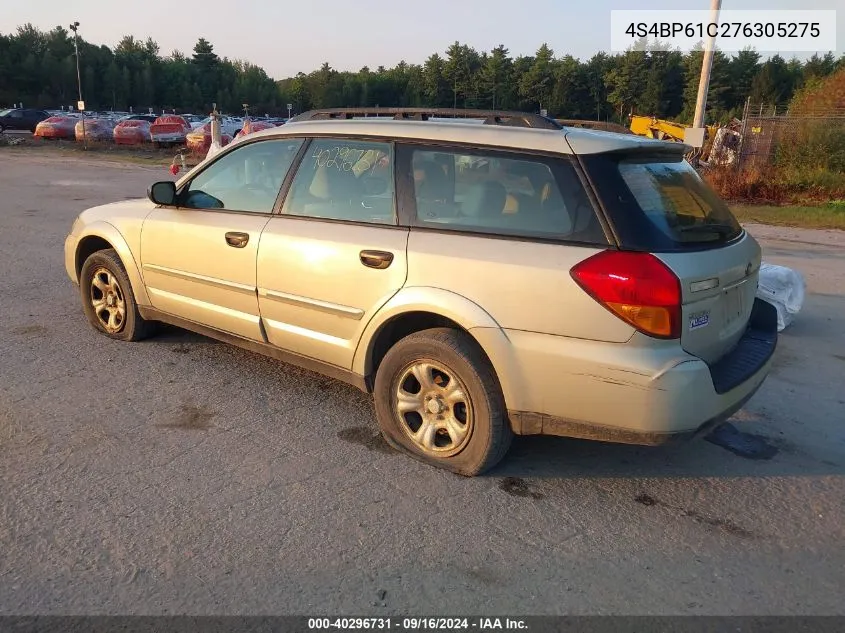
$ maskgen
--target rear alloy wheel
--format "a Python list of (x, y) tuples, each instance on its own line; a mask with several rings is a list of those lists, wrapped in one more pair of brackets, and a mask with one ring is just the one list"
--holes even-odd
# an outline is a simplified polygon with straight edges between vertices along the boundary
[(447, 328), (438, 328), (415, 333), (397, 342), (386, 354), (378, 369), (374, 391), (378, 421), (383, 435), (392, 446), (426, 463), (467, 476), (479, 475), (500, 461), (509, 448), (512, 436), (499, 383), (489, 362), (477, 343), (467, 333)]
[(84, 311), (91, 325), (105, 335), (118, 340), (135, 341), (145, 338), (153, 332), (155, 323), (143, 319), (138, 311), (128, 276), (116, 251), (111, 249), (94, 252), (83, 265), (80, 277), (80, 290)]
[(431, 361), (420, 360), (411, 362), (396, 381), (394, 397), (397, 423), (419, 450), (440, 457), (449, 457), (458, 453), (463, 449), (471, 435), (473, 420), (473, 412), (465, 385), (444, 365)]

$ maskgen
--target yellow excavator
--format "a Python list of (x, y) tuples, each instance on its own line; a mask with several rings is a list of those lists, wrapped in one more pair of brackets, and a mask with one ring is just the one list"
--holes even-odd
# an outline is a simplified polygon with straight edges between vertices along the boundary
[[(680, 123), (656, 118), (656, 117), (630, 114), (630, 129), (634, 134), (660, 140), (667, 140), (675, 142), (684, 142), (685, 132), (689, 127)], [(704, 146), (699, 150), (698, 159), (706, 160), (719, 127), (715, 125), (706, 127)]]
[[(686, 129), (690, 126), (686, 126), (680, 123), (669, 121), (650, 116), (634, 115), (630, 115), (630, 129), (634, 134), (662, 140), (671, 140), (677, 142), (683, 142)], [(707, 138), (712, 138), (718, 129), (718, 126), (706, 126)]]

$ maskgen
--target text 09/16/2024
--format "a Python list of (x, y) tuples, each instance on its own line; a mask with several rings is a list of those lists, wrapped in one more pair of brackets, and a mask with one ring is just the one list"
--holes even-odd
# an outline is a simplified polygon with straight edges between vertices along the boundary
[(426, 617), (326, 617), (308, 618), (307, 626), (309, 630), (377, 630), (418, 631), (476, 631), (480, 632), (506, 630), (525, 630), (529, 628), (524, 618), (482, 617)]

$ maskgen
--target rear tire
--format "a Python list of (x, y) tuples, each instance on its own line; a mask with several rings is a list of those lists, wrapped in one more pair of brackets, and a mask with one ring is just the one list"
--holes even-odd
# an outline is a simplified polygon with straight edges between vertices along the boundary
[(96, 251), (86, 259), (81, 271), (79, 288), (84, 312), (90, 324), (101, 333), (113, 339), (125, 341), (139, 341), (151, 335), (156, 330), (156, 323), (142, 318), (138, 310), (129, 278), (117, 252), (112, 249)]
[(510, 446), (513, 435), (507, 418), (504, 398), (496, 375), (484, 352), (468, 334), (451, 328), (434, 328), (415, 333), (400, 340), (387, 352), (378, 369), (373, 390), (378, 423), (385, 440), (395, 448), (425, 463), (466, 476), (476, 476), (492, 468), (503, 458)]

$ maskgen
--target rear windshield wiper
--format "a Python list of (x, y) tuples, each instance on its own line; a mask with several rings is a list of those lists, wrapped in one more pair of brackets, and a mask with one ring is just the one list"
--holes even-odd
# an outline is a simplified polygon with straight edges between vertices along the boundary
[(734, 234), (736, 231), (736, 227), (729, 224), (719, 223), (702, 223), (678, 228), (677, 230), (682, 233), (716, 233), (724, 237)]

